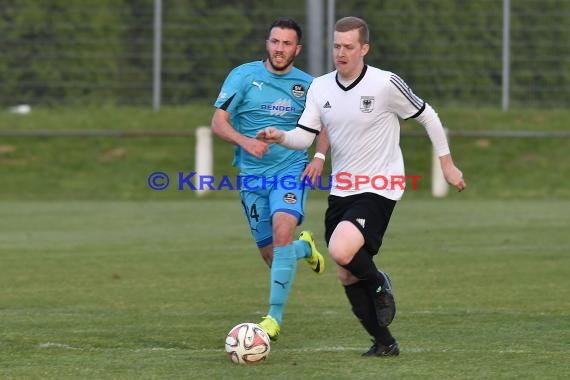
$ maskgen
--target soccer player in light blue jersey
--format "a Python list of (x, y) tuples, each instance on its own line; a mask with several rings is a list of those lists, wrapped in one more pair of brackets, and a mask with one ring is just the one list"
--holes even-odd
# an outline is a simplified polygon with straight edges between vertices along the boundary
[[(264, 60), (247, 63), (233, 69), (225, 80), (215, 104), (216, 109), (211, 124), (213, 132), (226, 141), (235, 145), (233, 165), (240, 169), (240, 177), (244, 179), (240, 191), (241, 202), (254, 239), (265, 262), (271, 269), (270, 304), (268, 313), (259, 324), (274, 341), (279, 334), (284, 309), (296, 272), (297, 260), (305, 258), (315, 273), (323, 273), (325, 263), (322, 255), (317, 251), (312, 234), (306, 230), (300, 233), (299, 240), (294, 240), (295, 229), (303, 220), (308, 188), (303, 185), (301, 177), (307, 165), (307, 150), (291, 150), (276, 144), (270, 145), (255, 139), (257, 132), (269, 126), (274, 126), (284, 130), (294, 129), (305, 106), (306, 94), (313, 77), (294, 67), (294, 61), (301, 51), (301, 28), (293, 19), (279, 18), (270, 26), (266, 46), (268, 57)], [(322, 163), (318, 162), (315, 170), (322, 170)]]

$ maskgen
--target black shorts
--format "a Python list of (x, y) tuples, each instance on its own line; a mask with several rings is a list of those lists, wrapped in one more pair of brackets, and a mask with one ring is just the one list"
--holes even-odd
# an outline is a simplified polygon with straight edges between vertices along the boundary
[(342, 221), (349, 221), (355, 225), (361, 232), (365, 239), (364, 247), (372, 256), (377, 254), (382, 244), (382, 241), (396, 203), (397, 202), (373, 193), (363, 193), (344, 197), (329, 195), (328, 200), (328, 208), (325, 215), (325, 240), (328, 245), (333, 232), (337, 225)]

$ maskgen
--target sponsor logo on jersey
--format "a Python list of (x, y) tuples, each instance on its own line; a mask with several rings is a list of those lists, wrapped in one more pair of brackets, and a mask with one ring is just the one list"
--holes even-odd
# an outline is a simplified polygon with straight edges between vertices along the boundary
[(371, 113), (374, 108), (375, 100), (373, 96), (362, 96), (361, 99), (360, 104), (360, 108), (362, 112), (367, 113)]
[(365, 226), (365, 222), (367, 221), (363, 218), (357, 218), (356, 220), (362, 227), (363, 229)]
[(294, 204), (297, 202), (297, 198), (295, 194), (289, 192), (285, 194), (283, 198), (283, 201), (288, 204)]
[(326, 101), (326, 102), (323, 107), (323, 108), (328, 109), (326, 108), (330, 109), (332, 108), (329, 102), (330, 101)]
[(227, 93), (222, 91), (221, 91), (218, 96), (218, 100), (224, 99), (227, 98)]
[(300, 98), (304, 96), (305, 94), (305, 89), (303, 85), (301, 84), (294, 84), (291, 90), (293, 96), (297, 98)]
[(262, 89), (262, 87), (264, 83), (262, 82), (252, 81), (252, 83), (251, 84), (259, 88), (260, 92)]
[(270, 115), (282, 116), (289, 112), (295, 112), (295, 107), (291, 103), (291, 99), (279, 99), (270, 104), (262, 104), (260, 109), (270, 111)]

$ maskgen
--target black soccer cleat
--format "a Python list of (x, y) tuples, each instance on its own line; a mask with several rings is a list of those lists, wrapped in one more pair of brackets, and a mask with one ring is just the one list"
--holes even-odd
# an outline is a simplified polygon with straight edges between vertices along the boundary
[(398, 356), (400, 351), (399, 350), (399, 346), (397, 342), (395, 342), (389, 346), (385, 346), (378, 343), (374, 340), (372, 340), (373, 344), (368, 351), (362, 354), (363, 357), (385, 357)]
[(394, 296), (393, 297), (391, 282), (389, 277), (386, 273), (379, 271), (379, 274), (384, 277), (385, 281), (383, 286), (379, 287), (374, 295), (373, 299), (375, 307), (377, 318), (378, 324), (382, 327), (386, 327), (390, 325), (394, 318), (396, 313), (396, 306)]

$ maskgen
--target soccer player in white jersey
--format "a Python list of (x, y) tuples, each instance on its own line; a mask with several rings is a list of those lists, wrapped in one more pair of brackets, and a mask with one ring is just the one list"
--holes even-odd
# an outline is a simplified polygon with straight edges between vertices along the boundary
[[(325, 217), (325, 237), (330, 255), (338, 265), (338, 276), (344, 287), (353, 312), (373, 339), (373, 345), (362, 356), (398, 356), (400, 347), (388, 328), (395, 315), (396, 307), (390, 280), (387, 274), (377, 269), (372, 257), (378, 253), (394, 207), (403, 194), (401, 179), (405, 175), (403, 158), (399, 143), (400, 128), (399, 119), (414, 118), (423, 124), (436, 151), (446, 180), (460, 191), (465, 188), (462, 172), (454, 165), (440, 119), (431, 106), (415, 95), (407, 84), (395, 74), (364, 64), (364, 58), (369, 50), (369, 30), (365, 21), (355, 17), (344, 17), (335, 24), (333, 54), (336, 70), (313, 80), (307, 96), (306, 107), (295, 129), (286, 132), (272, 126), (258, 133), (257, 139), (295, 149), (302, 149), (310, 145), (323, 126), (329, 139), (319, 138), (317, 145), (317, 155), (322, 158), (330, 143), (333, 179), (343, 177), (342, 186), (333, 183)], [(375, 178), (386, 178), (386, 182), (371, 180)], [(346, 179), (352, 179), (349, 187)]]
[(263, 259), (271, 269), (270, 296), (268, 313), (259, 324), (273, 340), (279, 335), (285, 306), (296, 272), (297, 260), (306, 259), (313, 271), (319, 274), (325, 271), (325, 263), (322, 255), (317, 251), (312, 234), (308, 231), (302, 231), (298, 240), (294, 240), (295, 229), (303, 220), (307, 191), (301, 184), (301, 175), (307, 166), (312, 173), (316, 170), (307, 165), (307, 154), (305, 150), (291, 150), (277, 145), (269, 146), (265, 143), (255, 139), (256, 132), (271, 125), (286, 129), (293, 129), (305, 105), (307, 90), (313, 78), (308, 74), (293, 66), (295, 59), (301, 50), (301, 27), (291, 18), (279, 18), (270, 26), (266, 46), (268, 59), (243, 64), (233, 69), (224, 82), (215, 104), (216, 108), (212, 120), (212, 129), (219, 137), (235, 145), (234, 166), (239, 167), (242, 184), (240, 191), (241, 202), (253, 236)]

